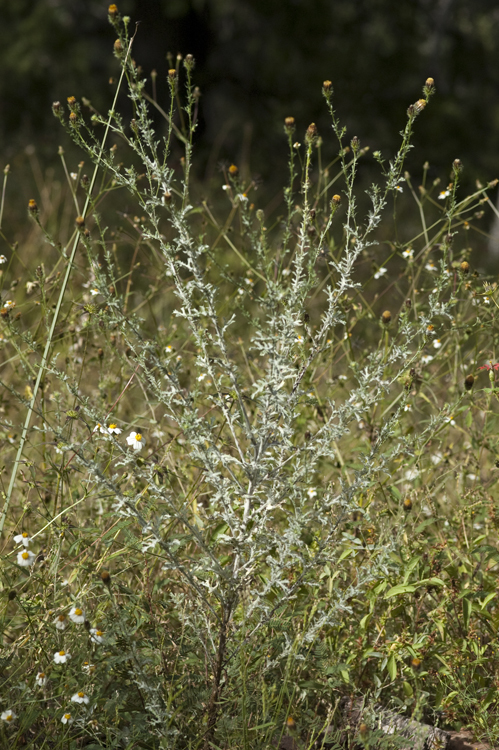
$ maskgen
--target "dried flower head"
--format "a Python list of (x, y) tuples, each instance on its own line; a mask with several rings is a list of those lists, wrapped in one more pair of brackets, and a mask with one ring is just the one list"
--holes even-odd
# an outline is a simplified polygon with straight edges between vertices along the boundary
[(469, 391), (473, 386), (475, 378), (472, 374), (470, 374), (465, 378), (465, 382), (464, 380), (466, 390)]
[(317, 127), (315, 123), (311, 123), (308, 127), (305, 136), (305, 142), (308, 144), (313, 144), (317, 141), (318, 135), (318, 131)]
[(83, 216), (78, 216), (75, 220), (76, 225), (79, 229), (83, 229), (85, 225), (85, 220)]

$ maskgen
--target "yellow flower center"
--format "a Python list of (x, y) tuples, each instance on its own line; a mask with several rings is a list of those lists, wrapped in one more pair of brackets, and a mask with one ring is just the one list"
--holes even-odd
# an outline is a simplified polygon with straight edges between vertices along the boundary
[(22, 557), (24, 560), (28, 560), (29, 558), (29, 554), (28, 552), (24, 552), (22, 553)]
[(69, 720), (71, 716), (71, 714), (67, 713), (65, 715), (64, 713), (64, 718), (67, 720)]
[(79, 693), (78, 691), (78, 696), (79, 698), (83, 698), (85, 697), (85, 693), (80, 691)]
[(97, 630), (95, 634), (96, 636), (101, 637), (103, 634), (103, 632), (99, 630)]
[(66, 620), (66, 616), (62, 614), (58, 616), (58, 620), (61, 622), (64, 622)]
[(59, 653), (59, 654), (62, 658), (63, 655), (64, 657), (66, 652), (63, 650), (62, 649)]
[(41, 672), (43, 673), (39, 673), (38, 676), (39, 679), (43, 679), (45, 677), (45, 673)]
[(29, 536), (27, 532), (23, 532), (22, 535), (23, 538), (27, 538)]
[(82, 610), (78, 608), (77, 607), (74, 611), (74, 614), (77, 616), (81, 616), (82, 614)]
[(139, 442), (142, 440), (142, 435), (138, 433), (136, 433), (135, 438), (136, 441)]
[(117, 425), (113, 423), (114, 424), (111, 424), (109, 425), (109, 429), (116, 429)]

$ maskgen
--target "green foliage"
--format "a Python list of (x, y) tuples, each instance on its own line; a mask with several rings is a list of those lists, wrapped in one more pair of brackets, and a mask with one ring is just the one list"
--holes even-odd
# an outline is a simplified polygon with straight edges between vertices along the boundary
[[(270, 748), (288, 734), (308, 748), (350, 739), (365, 747), (397, 747), (402, 738), (385, 736), (376, 724), (374, 706), (381, 702), (418, 719), (429, 717), (448, 724), (470, 723), (479, 735), (497, 740), (497, 540), (496, 462), (497, 450), (497, 288), (470, 269), (471, 241), (492, 184), (461, 196), (461, 162), (453, 161), (449, 184), (415, 179), (404, 169), (415, 127), (435, 90), (427, 79), (422, 97), (409, 107), (400, 147), (392, 161), (375, 152), (381, 178), (365, 195), (358, 194), (356, 176), (367, 151), (356, 137), (348, 140), (333, 107), (331, 85), (322, 88), (335, 137), (323, 138), (312, 123), (302, 137), (288, 118), (289, 174), (281, 217), (273, 223), (259, 203), (255, 185), (231, 164), (212, 196), (190, 178), (199, 102), (191, 58), (179, 59), (169, 75), (170, 101), (163, 140), (153, 131), (150, 107), (159, 107), (130, 54), (129, 19), (109, 16), (120, 41), (114, 47), (134, 110), (130, 123), (113, 105), (107, 117), (73, 98), (53, 111), (95, 170), (67, 169), (70, 203), (46, 193), (28, 206), (33, 228), (19, 248), (7, 242), (2, 297), (2, 422), (6, 477), (1, 525), (6, 535), (1, 576), (3, 591), (2, 731), (5, 742), (45, 747)], [(341, 698), (366, 697), (365, 721), (346, 730)]]

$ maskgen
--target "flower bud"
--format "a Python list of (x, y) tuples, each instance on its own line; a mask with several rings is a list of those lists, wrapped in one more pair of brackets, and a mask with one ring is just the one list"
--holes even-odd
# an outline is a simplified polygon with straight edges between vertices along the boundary
[(331, 201), (331, 206), (332, 208), (337, 207), (340, 205), (341, 201), (341, 196), (337, 194), (334, 194)]
[(403, 503), (403, 507), (406, 512), (409, 512), (412, 508), (412, 502), (410, 498), (408, 497), (404, 499)]
[(469, 263), (467, 261), (463, 261), (460, 265), (460, 270), (461, 270), (463, 274), (468, 274), (470, 269)]
[(386, 325), (390, 323), (392, 317), (391, 314), (390, 310), (386, 310), (382, 313), (381, 317), (382, 323)]
[(359, 137), (355, 136), (352, 138), (351, 145), (350, 143), (353, 153), (354, 151), (354, 154), (359, 150), (360, 146), (360, 142)]
[(230, 176), (234, 177), (238, 174), (239, 170), (237, 166), (233, 164), (231, 164), (228, 170)]
[(108, 14), (110, 18), (114, 20), (118, 15), (118, 9), (116, 4), (110, 4), (108, 8)]
[(284, 128), (286, 133), (290, 135), (295, 131), (295, 121), (294, 117), (286, 117), (284, 121)]
[(194, 69), (195, 65), (195, 60), (192, 54), (187, 54), (185, 58), (183, 63), (185, 68), (187, 71), (191, 71)]
[(117, 58), (121, 57), (123, 53), (123, 46), (120, 39), (116, 39), (113, 46), (114, 48), (114, 53)]
[(75, 220), (76, 225), (79, 229), (83, 229), (85, 225), (85, 220), (83, 216), (78, 216)]
[(38, 207), (36, 202), (34, 199), (30, 199), (28, 205), (28, 209), (31, 214), (37, 214), (38, 212)]

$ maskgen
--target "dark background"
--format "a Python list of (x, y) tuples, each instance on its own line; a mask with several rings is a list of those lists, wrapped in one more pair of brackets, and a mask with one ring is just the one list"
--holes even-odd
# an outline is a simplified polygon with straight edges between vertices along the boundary
[[(307, 125), (314, 120), (326, 141), (331, 131), (321, 92), (322, 81), (327, 78), (333, 82), (335, 107), (350, 136), (357, 135), (363, 144), (392, 155), (398, 143), (408, 105), (419, 98), (426, 77), (434, 77), (438, 94), (417, 122), (416, 149), (408, 167), (419, 168), (427, 158), (435, 172), (445, 180), (454, 157), (464, 161), (466, 180), (490, 180), (499, 175), (499, 67), (498, 62), (499, 6), (496, 0), (280, 0), (120, 0), (118, 9), (140, 23), (133, 54), (148, 78), (152, 68), (157, 70), (158, 98), (167, 103), (166, 52), (193, 53), (197, 62), (195, 78), (202, 91), (200, 128), (196, 136), (197, 177), (213, 176), (220, 160), (238, 161), (265, 180), (282, 182), (287, 151), (282, 118), (291, 115), (297, 119), (297, 139), (302, 140)], [(4, 164), (29, 143), (36, 143), (38, 152), (48, 159), (67, 138), (50, 112), (52, 100), (86, 96), (99, 110), (108, 111), (113, 91), (108, 80), (119, 71), (112, 50), (115, 34), (107, 19), (107, 3), (93, 0), (0, 0), (0, 113), (0, 145)]]

